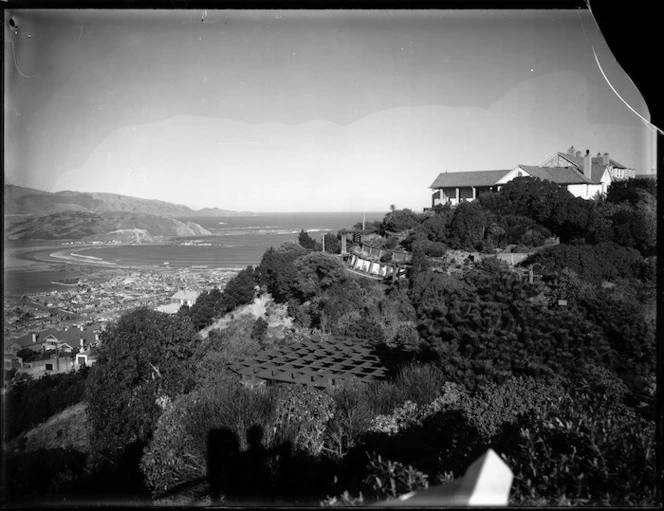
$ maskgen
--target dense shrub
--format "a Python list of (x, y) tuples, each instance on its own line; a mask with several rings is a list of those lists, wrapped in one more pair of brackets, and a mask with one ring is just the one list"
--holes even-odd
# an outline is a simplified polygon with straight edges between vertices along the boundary
[(609, 374), (599, 369), (587, 384), (573, 381), (565, 396), (546, 410), (538, 410), (524, 416), (519, 421), (504, 428), (494, 441), (495, 449), (501, 453), (514, 473), (511, 502), (520, 505), (654, 505), (656, 477), (654, 424), (638, 417), (620, 403), (620, 398), (627, 390)]
[(96, 363), (91, 368), (86, 387), (87, 413), (91, 447), (94, 457), (113, 460), (123, 456), (126, 448), (133, 444), (149, 441), (161, 411), (157, 400), (166, 397), (172, 399), (191, 390), (194, 384), (194, 368), (190, 362), (196, 345), (194, 340), (195, 332), (190, 322), (145, 308), (140, 308), (122, 316), (118, 322), (101, 333), (101, 345)]
[(405, 209), (401, 210), (395, 210), (385, 215), (380, 229), (384, 232), (391, 232), (396, 233), (404, 231), (417, 226), (420, 224), (420, 217), (410, 209)]
[(620, 294), (615, 294), (606, 288), (591, 294), (583, 296), (580, 303), (588, 318), (595, 324), (599, 325), (612, 351), (611, 369), (625, 382), (632, 391), (641, 392), (655, 373), (656, 357), (656, 328), (655, 321), (644, 316), (643, 306), (634, 300), (627, 300)]
[(393, 385), (398, 389), (405, 399), (420, 405), (426, 404), (431, 402), (441, 394), (446, 378), (445, 374), (438, 366), (431, 364), (420, 365), (418, 364), (411, 364), (401, 369), (394, 380)]
[[(163, 492), (206, 475), (208, 462), (209, 446), (209, 438), (214, 432), (230, 430), (234, 436), (239, 450), (246, 450), (248, 446), (247, 433), (250, 428), (258, 426), (264, 434), (265, 447), (270, 447), (274, 437), (274, 419), (276, 403), (275, 393), (268, 391), (255, 391), (238, 384), (233, 385), (219, 384), (198, 390), (178, 399), (159, 419), (154, 437), (146, 450), (141, 462), (141, 468), (146, 478), (146, 483), (154, 494)], [(224, 456), (224, 452), (217, 452), (217, 456)]]
[(363, 432), (367, 430), (374, 415), (373, 411), (366, 406), (367, 398), (364, 385), (353, 382), (349, 382), (332, 389), (331, 396), (334, 401), (334, 411), (327, 427), (325, 443), (326, 450), (334, 456), (341, 458), (354, 446)]
[(298, 244), (283, 244), (277, 249), (271, 248), (264, 253), (260, 264), (256, 270), (258, 283), (266, 288), (267, 290), (278, 303), (287, 303), (293, 296), (293, 286), (297, 274), (297, 270), (293, 263), (297, 258), (307, 253), (307, 250)]
[(267, 333), (268, 325), (267, 321), (264, 318), (260, 317), (254, 322), (252, 329), (251, 334), (252, 339), (262, 342), (264, 340)]
[(644, 200), (644, 194), (650, 195), (653, 199), (657, 197), (657, 182), (653, 178), (633, 178), (625, 180), (612, 182), (607, 190), (606, 201), (617, 204), (625, 202), (629, 203), (633, 205)]
[(485, 440), (490, 440), (506, 424), (512, 424), (524, 416), (533, 412), (542, 414), (564, 398), (565, 392), (561, 382), (556, 381), (548, 383), (529, 377), (511, 378), (500, 384), (490, 383), (480, 389), (478, 393), (471, 397), (467, 396), (461, 401), (460, 405), (469, 421), (482, 435)]
[(562, 244), (546, 248), (528, 257), (519, 265), (526, 267), (536, 264), (540, 264), (546, 272), (558, 272), (566, 268), (573, 270), (581, 279), (598, 284), (604, 280), (615, 280), (619, 278), (634, 279), (639, 277), (643, 259), (641, 255), (635, 250), (619, 246), (613, 243), (608, 242), (593, 246), (587, 245), (568, 245)]
[(485, 271), (468, 272), (464, 279), (471, 289), (445, 290), (429, 310), (420, 308), (419, 330), (426, 347), (426, 354), (435, 357), (449, 380), (466, 385), (471, 389), (492, 381), (499, 383), (513, 376), (550, 377), (554, 375), (568, 375), (582, 370), (587, 362), (610, 364), (611, 358), (610, 348), (600, 329), (585, 319), (580, 311), (571, 309), (549, 308), (543, 299), (541, 286), (530, 284), (507, 272), (490, 273)]
[(333, 399), (325, 392), (308, 386), (287, 384), (280, 389), (278, 395), (279, 400), (275, 413), (275, 426), (279, 441), (290, 441), (294, 448), (314, 456), (319, 455), (324, 449), (324, 437), (328, 421), (333, 416)]
[(427, 488), (429, 486), (428, 481), (428, 476), (412, 467), (383, 458), (379, 455), (370, 455), (365, 477), (364, 485), (367, 490), (367, 494), (371, 495), (374, 499), (381, 500), (393, 499), (410, 492)]

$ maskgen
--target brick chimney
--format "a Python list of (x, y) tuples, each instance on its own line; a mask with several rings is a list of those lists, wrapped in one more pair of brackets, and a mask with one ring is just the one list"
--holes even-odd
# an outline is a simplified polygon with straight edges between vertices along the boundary
[(584, 157), (583, 172), (584, 176), (588, 178), (589, 179), (591, 179), (592, 160), (592, 156), (590, 154), (589, 150), (586, 150), (586, 153)]
[(36, 343), (38, 336), (38, 334), (36, 333), (32, 333), (32, 342), (35, 343)]
[(609, 165), (610, 160), (609, 155), (609, 153), (604, 153), (603, 156), (603, 162), (602, 160), (603, 165)]

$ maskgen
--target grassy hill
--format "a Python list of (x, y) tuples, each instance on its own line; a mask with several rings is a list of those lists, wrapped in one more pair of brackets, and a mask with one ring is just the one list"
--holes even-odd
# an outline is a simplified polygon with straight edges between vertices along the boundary
[[(43, 423), (29, 430), (24, 436), (26, 440), (25, 445), (25, 451), (31, 451), (41, 449), (50, 449), (70, 447), (84, 453), (89, 452), (89, 442), (87, 432), (86, 404), (78, 403), (51, 417)], [(18, 449), (18, 441), (15, 439), (7, 443), (6, 450), (10, 452)]]

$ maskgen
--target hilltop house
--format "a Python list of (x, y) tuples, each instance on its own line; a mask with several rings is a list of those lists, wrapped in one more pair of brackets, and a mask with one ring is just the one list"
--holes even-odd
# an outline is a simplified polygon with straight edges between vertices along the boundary
[(170, 297), (170, 303), (157, 307), (155, 310), (169, 314), (176, 314), (183, 304), (191, 307), (195, 303), (200, 293), (195, 291), (187, 290), (180, 290)]
[[(39, 377), (45, 374), (63, 373), (87, 365), (91, 365), (95, 363), (98, 338), (98, 332), (81, 327), (75, 327), (60, 331), (52, 329), (36, 333), (27, 334), (16, 339), (5, 346), (4, 355), (4, 364), (5, 370), (16, 368), (19, 372), (28, 374), (34, 377)], [(23, 349), (29, 349), (37, 354), (35, 358), (27, 362), (16, 354)]]
[[(597, 174), (601, 171), (606, 171), (612, 181), (627, 179), (636, 177), (636, 170), (627, 167), (610, 158), (608, 153), (597, 153), (596, 157), (591, 157), (591, 164), (593, 169), (593, 173)], [(571, 146), (566, 153), (558, 152), (540, 165), (543, 167), (574, 167), (578, 169), (583, 169), (586, 164), (585, 158), (580, 151), (575, 150), (574, 146)]]
[(553, 182), (567, 188), (574, 196), (589, 199), (605, 193), (612, 181), (635, 177), (635, 171), (609, 158), (608, 152), (593, 158), (587, 150), (584, 156), (572, 146), (566, 153), (557, 153), (537, 166), (533, 166), (520, 164), (509, 170), (498, 170), (440, 173), (430, 187), (433, 191), (432, 196), (432, 207), (445, 204), (456, 205), (464, 201), (471, 201), (485, 193), (497, 191), (506, 183), (520, 176), (530, 176)]
[(180, 290), (171, 297), (171, 303), (174, 304), (192, 306), (196, 301), (200, 293), (195, 291), (185, 290)]
[(26, 348), (38, 353), (42, 353), (52, 350), (58, 349), (64, 353), (70, 353), (76, 347), (83, 348), (87, 345), (93, 344), (98, 341), (98, 333), (83, 327), (74, 327), (61, 331), (50, 329), (45, 331), (26, 334), (5, 345), (5, 352), (11, 354), (15, 355), (22, 349)]

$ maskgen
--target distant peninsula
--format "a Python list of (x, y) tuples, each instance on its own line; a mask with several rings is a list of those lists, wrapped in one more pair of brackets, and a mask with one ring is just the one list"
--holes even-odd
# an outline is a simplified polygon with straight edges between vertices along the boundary
[(186, 206), (160, 201), (107, 193), (92, 193), (65, 191), (54, 193), (4, 183), (4, 223), (6, 239), (23, 240), (75, 240), (123, 243), (151, 243), (167, 237), (210, 235), (210, 231), (187, 218), (225, 216), (251, 215), (251, 212), (240, 212), (215, 208), (207, 208), (196, 211)]
[(17, 186), (5, 183), (4, 188), (4, 215), (21, 215), (40, 216), (67, 211), (94, 213), (120, 212), (171, 217), (205, 217), (228, 216), (251, 215), (251, 212), (244, 212), (215, 208), (206, 208), (199, 210), (194, 210), (186, 206), (158, 200), (146, 199), (110, 193), (94, 193), (70, 191), (52, 192)]
[(5, 232), (8, 239), (45, 240), (75, 240), (132, 243), (149, 243), (167, 237), (210, 235), (210, 231), (193, 222), (187, 222), (163, 216), (118, 212), (92, 213), (82, 211), (63, 211), (63, 212), (34, 217), (30, 216), (17, 219), (6, 226)]

